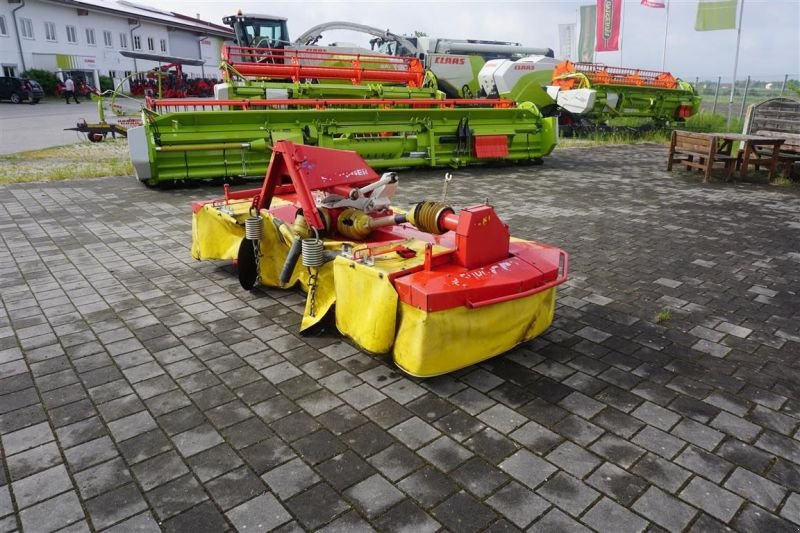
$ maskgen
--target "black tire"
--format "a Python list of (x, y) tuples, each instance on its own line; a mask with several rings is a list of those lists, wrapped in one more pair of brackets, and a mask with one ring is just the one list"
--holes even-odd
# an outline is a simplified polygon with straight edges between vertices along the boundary
[(237, 270), (239, 282), (243, 289), (248, 290), (252, 290), (256, 284), (258, 266), (256, 260), (255, 251), (253, 247), (253, 241), (246, 239), (242, 239), (237, 256)]
[(18, 104), (22, 103), (23, 99), (21, 97), (18, 93), (12, 93), (10, 97), (11, 102), (17, 104)]

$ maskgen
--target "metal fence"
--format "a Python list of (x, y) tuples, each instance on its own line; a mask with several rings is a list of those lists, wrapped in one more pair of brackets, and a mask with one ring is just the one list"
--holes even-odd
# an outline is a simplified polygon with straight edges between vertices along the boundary
[[(700, 111), (725, 115), (727, 120), (743, 119), (747, 106), (771, 98), (782, 96), (800, 98), (800, 74), (785, 74), (779, 78), (778, 76), (760, 77), (747, 76), (736, 80), (732, 100), (731, 96), (731, 78), (720, 76), (714, 79), (695, 78), (694, 83), (697, 90), (703, 99)], [(774, 81), (765, 81), (767, 78)]]

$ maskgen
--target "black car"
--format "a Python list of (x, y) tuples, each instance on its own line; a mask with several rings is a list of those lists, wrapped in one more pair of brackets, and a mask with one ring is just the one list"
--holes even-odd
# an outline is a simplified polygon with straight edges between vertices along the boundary
[(14, 103), (21, 103), (26, 100), (33, 104), (38, 103), (44, 96), (44, 92), (40, 84), (34, 80), (25, 78), (7, 77), (0, 77), (0, 100), (9, 100)]

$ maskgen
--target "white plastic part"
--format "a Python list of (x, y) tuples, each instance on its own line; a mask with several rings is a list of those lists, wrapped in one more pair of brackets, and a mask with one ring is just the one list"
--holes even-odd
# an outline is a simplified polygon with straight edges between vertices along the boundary
[(558, 91), (556, 100), (558, 105), (567, 111), (575, 115), (580, 115), (588, 113), (593, 108), (596, 96), (596, 91), (592, 89), (576, 89), (565, 91)]
[(148, 148), (145, 130), (143, 126), (127, 129), (127, 135), (130, 155), (136, 178), (141, 182), (148, 180), (152, 178), (150, 163), (148, 155)]
[(225, 100), (229, 99), (230, 95), (230, 83), (220, 83), (214, 85), (214, 98), (217, 100)]

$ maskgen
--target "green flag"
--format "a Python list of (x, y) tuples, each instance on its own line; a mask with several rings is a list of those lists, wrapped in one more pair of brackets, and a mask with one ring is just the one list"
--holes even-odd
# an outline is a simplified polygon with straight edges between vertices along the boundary
[(580, 6), (580, 30), (578, 46), (578, 56), (577, 58), (579, 62), (592, 62), (594, 58), (595, 42), (596, 11), (598, 7), (595, 5)]
[(736, 16), (737, 0), (698, 0), (697, 15), (696, 17), (695, 30), (700, 31), (707, 31), (731, 29), (736, 29)]

